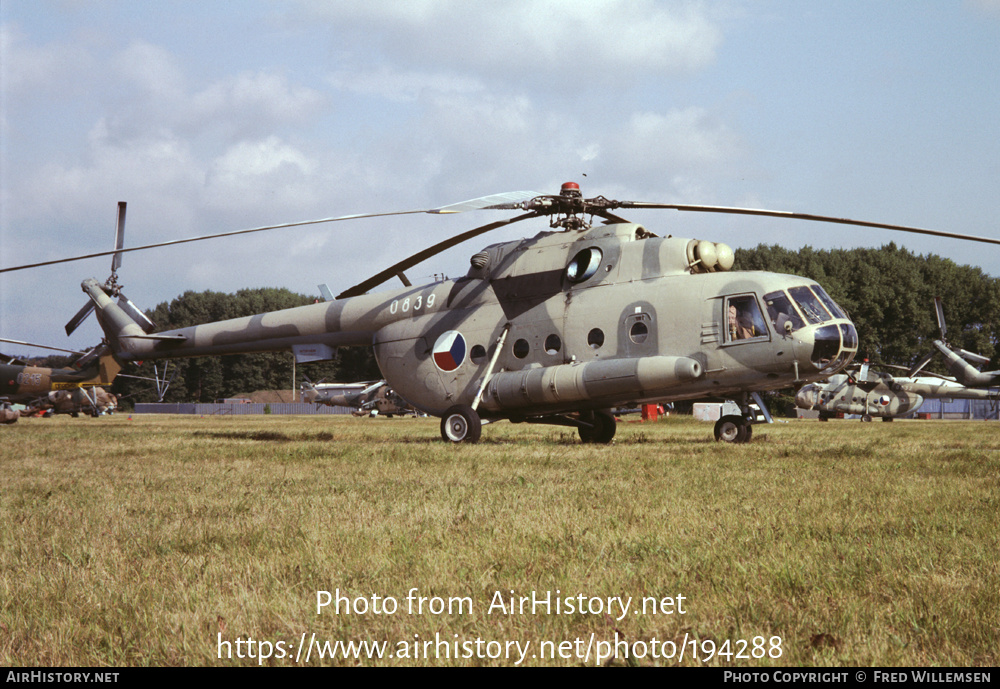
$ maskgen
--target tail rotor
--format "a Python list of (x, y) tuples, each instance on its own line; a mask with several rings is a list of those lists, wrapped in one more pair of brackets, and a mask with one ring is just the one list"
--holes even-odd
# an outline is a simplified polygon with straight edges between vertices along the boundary
[[(155, 332), (156, 326), (137, 306), (122, 293), (117, 278), (117, 270), (121, 267), (124, 244), (124, 234), (127, 202), (119, 201), (117, 211), (115, 245), (111, 266), (111, 272), (109, 277), (100, 288), (110, 297), (117, 297), (119, 305), (127, 315), (131, 318), (147, 333)], [(71, 335), (87, 318), (95, 309), (95, 304), (92, 298), (67, 323), (65, 327), (67, 336)]]

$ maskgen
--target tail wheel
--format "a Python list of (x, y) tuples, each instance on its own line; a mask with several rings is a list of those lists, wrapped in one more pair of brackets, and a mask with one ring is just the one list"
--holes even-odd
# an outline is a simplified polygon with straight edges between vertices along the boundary
[(742, 417), (733, 415), (729, 415), (721, 418), (716, 424), (714, 429), (714, 433), (716, 441), (731, 443), (745, 443), (749, 441), (752, 435), (750, 427)]
[(615, 435), (617, 428), (616, 422), (614, 416), (606, 412), (595, 412), (592, 419), (586, 419), (594, 425), (586, 426), (582, 425), (577, 428), (582, 442), (586, 443), (607, 444), (611, 442)]
[(457, 405), (448, 409), (441, 420), (441, 435), (444, 440), (453, 443), (474, 443), (480, 440), (482, 428), (482, 423), (477, 411), (466, 405)]

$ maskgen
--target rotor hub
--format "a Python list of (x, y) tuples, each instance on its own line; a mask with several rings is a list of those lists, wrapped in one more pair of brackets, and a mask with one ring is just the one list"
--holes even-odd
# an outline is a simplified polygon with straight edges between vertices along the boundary
[(567, 182), (561, 185), (560, 195), (564, 197), (582, 198), (582, 194), (578, 183), (574, 182)]

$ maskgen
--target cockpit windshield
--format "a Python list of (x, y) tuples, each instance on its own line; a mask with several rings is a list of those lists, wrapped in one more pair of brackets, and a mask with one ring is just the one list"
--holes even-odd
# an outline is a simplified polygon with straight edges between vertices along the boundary
[(847, 319), (847, 315), (825, 291), (822, 287), (817, 284), (812, 286), (812, 290), (820, 299), (835, 318)]
[(817, 297), (807, 286), (789, 288), (788, 292), (799, 306), (809, 323), (814, 324), (823, 323), (833, 318)]
[(805, 324), (786, 294), (782, 290), (765, 295), (764, 300), (767, 308), (768, 316), (772, 323), (776, 332), (781, 333), (785, 332), (785, 324), (790, 322), (792, 331), (802, 328)]
[(795, 331), (808, 325), (828, 322), (833, 319), (847, 319), (846, 314), (819, 285), (791, 287), (786, 292), (780, 291), (767, 294), (764, 298), (769, 317), (777, 332), (786, 332), (786, 323), (791, 323), (791, 331)]

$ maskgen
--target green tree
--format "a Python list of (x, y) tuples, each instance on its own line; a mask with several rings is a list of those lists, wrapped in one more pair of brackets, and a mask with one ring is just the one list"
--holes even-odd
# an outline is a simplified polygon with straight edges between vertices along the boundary
[[(173, 381), (164, 398), (165, 402), (209, 402), (243, 392), (290, 388), (292, 381), (292, 355), (288, 352), (265, 353), (174, 359), (167, 364), (173, 372)], [(148, 314), (161, 330), (169, 330), (222, 320), (247, 316), (309, 304), (315, 300), (311, 297), (291, 292), (284, 288), (241, 289), (235, 295), (209, 291), (199, 292), (188, 291), (170, 302), (160, 303)], [(131, 401), (157, 401), (151, 383), (119, 376), (113, 389)], [(336, 380), (337, 366), (336, 362), (315, 362), (298, 368), (313, 380)], [(134, 375), (154, 377), (154, 363), (145, 361)], [(161, 371), (165, 364), (159, 361), (158, 366)]]
[(992, 368), (996, 368), (1000, 333), (1000, 282), (974, 267), (957, 265), (952, 261), (935, 255), (921, 256), (890, 243), (878, 249), (818, 250), (806, 247), (796, 253), (782, 247), (761, 245), (751, 250), (737, 250), (735, 269), (760, 270), (800, 275), (816, 280), (846, 310), (858, 329), (860, 342), (859, 356), (877, 364), (911, 365), (932, 349), (931, 341), (939, 337), (933, 306), (934, 296), (943, 296), (949, 343), (994, 359)]

